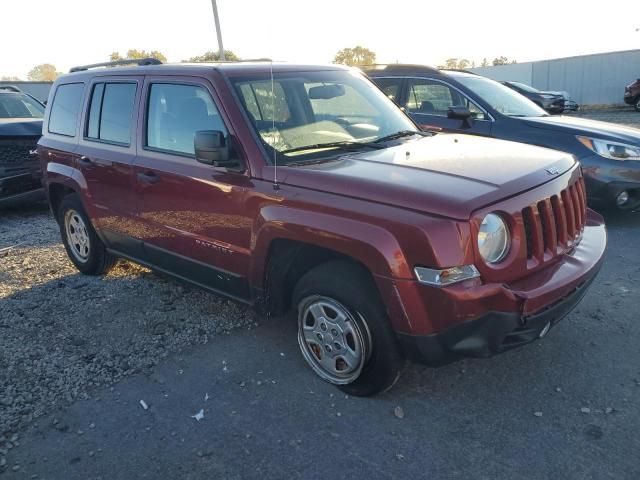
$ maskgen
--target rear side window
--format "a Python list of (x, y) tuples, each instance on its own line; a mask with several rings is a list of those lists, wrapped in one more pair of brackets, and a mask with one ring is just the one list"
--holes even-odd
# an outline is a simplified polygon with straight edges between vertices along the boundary
[(48, 128), (49, 132), (72, 137), (75, 136), (78, 116), (80, 109), (84, 87), (83, 83), (76, 83), (72, 84), (68, 84), (58, 85), (51, 109)]
[(147, 146), (156, 149), (175, 152), (180, 154), (193, 155), (195, 132), (202, 130), (220, 130), (226, 136), (227, 130), (211, 97), (207, 90), (198, 85), (160, 84), (151, 84), (148, 104), (147, 123)]
[(99, 83), (94, 86), (92, 94), (86, 133), (87, 138), (105, 141), (122, 145), (130, 145), (132, 117), (134, 107), (136, 88), (136, 83)]

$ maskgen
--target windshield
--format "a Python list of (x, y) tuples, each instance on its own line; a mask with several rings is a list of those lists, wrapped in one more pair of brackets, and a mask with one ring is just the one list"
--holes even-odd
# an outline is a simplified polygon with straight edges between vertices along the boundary
[(522, 90), (532, 93), (537, 93), (540, 91), (535, 88), (526, 84), (518, 82), (508, 82), (509, 84), (521, 89)]
[(0, 118), (32, 118), (41, 119), (44, 115), (44, 107), (30, 97), (26, 95), (18, 93), (0, 93)]
[(380, 90), (358, 72), (343, 70), (330, 71), (318, 71), (275, 73), (273, 86), (268, 72), (241, 78), (230, 78), (242, 104), (252, 122), (254, 128), (264, 144), (277, 152), (279, 162), (288, 163), (325, 156), (341, 148), (373, 148), (372, 142), (402, 132), (411, 136), (412, 132), (420, 133), (411, 120)]
[(481, 76), (464, 76), (460, 75), (455, 77), (459, 82), (471, 90), (494, 109), (498, 112), (508, 116), (527, 117), (536, 117), (547, 116), (546, 112), (524, 96), (513, 90), (497, 82)]

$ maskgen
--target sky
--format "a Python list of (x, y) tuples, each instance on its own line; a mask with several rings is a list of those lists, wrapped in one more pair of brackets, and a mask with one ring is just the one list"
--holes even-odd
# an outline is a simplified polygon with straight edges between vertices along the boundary
[[(361, 45), (376, 52), (378, 63), (404, 62), (437, 65), (452, 57), (466, 58), (479, 64), (483, 59), (504, 56), (521, 62), (593, 53), (640, 48), (640, 18), (625, 14), (632, 3), (628, 0), (609, 0), (605, 2), (588, 2), (572, 0), (536, 0), (532, 1), (474, 0), (441, 1), (415, 0), (317, 0), (312, 2), (301, 0), (218, 0), (224, 46), (244, 58), (270, 58), (280, 61), (315, 63), (329, 63), (339, 49)], [(210, 0), (2, 0), (0, 37), (3, 45), (0, 55), (0, 76), (17, 76), (25, 80), (29, 70), (37, 64), (52, 63), (63, 73), (74, 65), (107, 61), (112, 51), (126, 52), (130, 48), (162, 51), (170, 61), (178, 61), (218, 48)]]

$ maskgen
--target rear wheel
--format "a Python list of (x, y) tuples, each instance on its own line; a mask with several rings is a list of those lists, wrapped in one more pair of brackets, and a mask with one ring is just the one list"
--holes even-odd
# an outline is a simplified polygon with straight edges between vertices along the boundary
[(80, 272), (90, 275), (100, 275), (105, 273), (116, 263), (116, 258), (109, 254), (104, 245), (97, 235), (87, 215), (77, 194), (70, 194), (63, 198), (59, 206), (58, 217), (63, 243), (70, 259)]
[(345, 392), (357, 396), (368, 396), (387, 390), (398, 380), (404, 362), (383, 305), (379, 298), (378, 292), (369, 275), (361, 267), (342, 261), (332, 261), (314, 268), (302, 277), (294, 290), (293, 301), (297, 309), (298, 331), (298, 342), (303, 356), (315, 373), (324, 380), (336, 385)]

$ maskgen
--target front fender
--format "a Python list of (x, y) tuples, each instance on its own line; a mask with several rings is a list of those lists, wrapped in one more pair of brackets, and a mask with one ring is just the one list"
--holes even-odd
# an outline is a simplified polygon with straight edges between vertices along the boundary
[(250, 272), (251, 283), (259, 288), (263, 286), (264, 273), (270, 246), (274, 240), (281, 239), (303, 242), (307, 244), (332, 250), (354, 259), (366, 266), (373, 275), (403, 279), (412, 278), (411, 269), (396, 238), (387, 230), (379, 226), (353, 219), (323, 213), (277, 205), (270, 205), (262, 208), (256, 223), (252, 240), (253, 257)]

